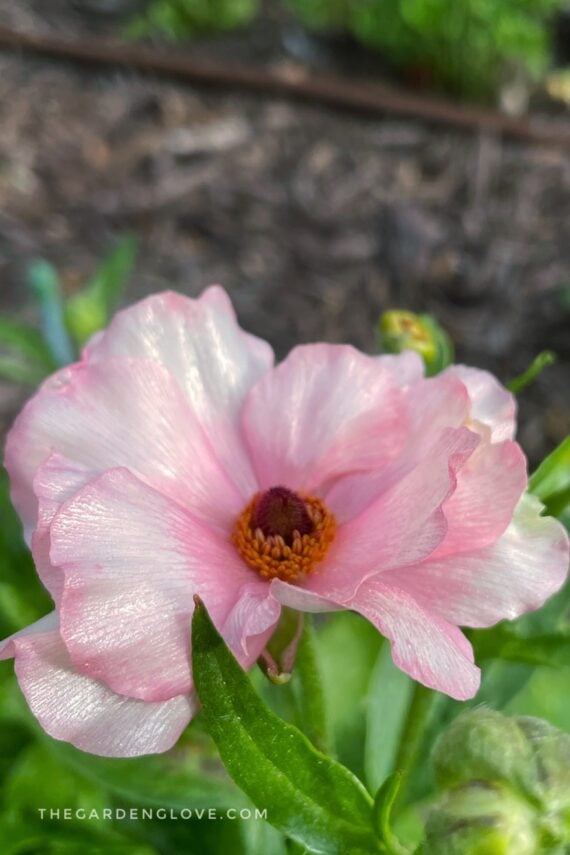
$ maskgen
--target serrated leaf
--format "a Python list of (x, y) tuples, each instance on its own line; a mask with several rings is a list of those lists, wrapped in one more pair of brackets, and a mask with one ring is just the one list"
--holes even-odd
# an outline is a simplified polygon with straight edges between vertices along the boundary
[(373, 833), (371, 812), (372, 800), (359, 780), (347, 769), (318, 751), (298, 729), (280, 719), (267, 708), (213, 625), (204, 606), (199, 604), (195, 611), (192, 626), (193, 675), (208, 727), (229, 773), (258, 808), (268, 810), (268, 822), (314, 852), (334, 855), (378, 852), (378, 844)]

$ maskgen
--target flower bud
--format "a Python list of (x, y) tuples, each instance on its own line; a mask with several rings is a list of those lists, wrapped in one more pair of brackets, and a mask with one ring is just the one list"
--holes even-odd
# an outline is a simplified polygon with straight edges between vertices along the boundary
[(426, 840), (421, 850), (422, 855), (536, 855), (540, 852), (538, 835), (535, 826), (533, 808), (522, 799), (512, 794), (506, 787), (479, 782), (475, 782), (446, 793), (437, 806), (431, 812), (426, 823)]
[(414, 350), (421, 355), (426, 366), (426, 373), (431, 376), (437, 374), (453, 362), (453, 345), (448, 335), (430, 315), (419, 315), (403, 310), (391, 310), (382, 314), (379, 325), (381, 347), (384, 352), (391, 353), (399, 353), (405, 350)]
[(528, 792), (534, 792), (534, 769), (532, 745), (516, 721), (490, 709), (477, 709), (463, 714), (456, 718), (439, 739), (434, 748), (433, 761), (438, 785), (442, 788), (456, 787), (474, 780), (504, 782)]
[(421, 855), (540, 855), (560, 855), (570, 842), (570, 736), (539, 719), (528, 717), (508, 717), (489, 709), (476, 709), (459, 716), (438, 739), (433, 756), (437, 784), (444, 792), (429, 814), (426, 826), (426, 842)]
[(519, 728), (523, 731), (533, 750), (538, 796), (551, 814), (555, 812), (560, 813), (568, 829), (568, 835), (570, 840), (570, 735), (559, 730), (542, 719), (524, 716), (515, 719)]

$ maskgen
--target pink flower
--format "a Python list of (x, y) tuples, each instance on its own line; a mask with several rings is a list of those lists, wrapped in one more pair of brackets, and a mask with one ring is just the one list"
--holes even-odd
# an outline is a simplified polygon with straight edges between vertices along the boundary
[(416, 353), (372, 358), (344, 345), (317, 344), (298, 347), (275, 369), (270, 346), (240, 329), (225, 291), (213, 286), (196, 301), (170, 292), (153, 296), (119, 314), (105, 332), (94, 337), (80, 361), (49, 379), (24, 409), (8, 438), (6, 457), (15, 503), (25, 524), (39, 574), (55, 601), (55, 612), (2, 643), (2, 657), (15, 656), (17, 678), (33, 712), (48, 733), (95, 754), (125, 756), (164, 751), (174, 744), (196, 708), (188, 644), (194, 593), (200, 595), (223, 636), (245, 669), (255, 662), (275, 628), (283, 605), (306, 611), (352, 609), (362, 614), (390, 639), (395, 664), (419, 681), (461, 700), (474, 696), (480, 682), (471, 647), (457, 625), (483, 627), (538, 607), (564, 583), (568, 564), (568, 540), (558, 521), (540, 516), (541, 503), (524, 493), (527, 482), (525, 457), (513, 439), (516, 403), (489, 373), (459, 366), (426, 380)]

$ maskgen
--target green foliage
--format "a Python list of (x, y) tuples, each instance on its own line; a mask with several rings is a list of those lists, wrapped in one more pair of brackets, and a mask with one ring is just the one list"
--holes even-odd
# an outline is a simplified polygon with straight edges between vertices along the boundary
[(541, 351), (535, 358), (527, 369), (520, 375), (509, 382), (507, 386), (513, 393), (518, 394), (534, 381), (542, 372), (546, 368), (556, 362), (556, 355), (551, 351)]
[(340, 29), (350, 32), (364, 44), (379, 49), (400, 70), (442, 86), (453, 92), (478, 99), (486, 99), (494, 95), (510, 69), (521, 66), (533, 80), (543, 74), (549, 63), (549, 38), (547, 26), (550, 15), (565, 4), (561, 0), (461, 0), (347, 0), (343, 3), (320, 0), (287, 0), (288, 5), (306, 26)]
[(384, 783), (377, 792), (374, 803), (373, 812), (379, 835), (383, 842), (385, 850), (389, 855), (408, 855), (408, 850), (402, 846), (394, 833), (392, 826), (392, 810), (398, 795), (401, 783), (401, 777), (399, 773), (393, 773)]
[(137, 240), (130, 235), (119, 240), (114, 249), (104, 260), (83, 289), (68, 299), (65, 305), (65, 319), (67, 328), (78, 345), (82, 346), (94, 332), (104, 328), (118, 307), (120, 299), (132, 273), (137, 253)]
[(529, 485), (531, 492), (535, 495), (545, 504), (547, 513), (557, 517), (570, 529), (570, 435), (540, 464), (536, 471), (531, 477)]
[[(341, 612), (325, 618), (316, 635), (316, 642), (323, 681), (324, 698), (336, 753), (340, 761), (361, 777), (365, 776), (364, 760), (367, 720), (369, 712), (368, 695), (371, 675), (384, 641), (375, 628), (361, 616), (350, 612)], [(372, 786), (378, 781), (370, 780)]]
[(330, 751), (332, 738), (329, 717), (324, 692), (322, 667), (316, 642), (316, 634), (313, 628), (309, 614), (305, 618), (305, 625), (300, 641), (296, 657), (292, 687), (295, 693), (300, 728), (309, 738), (317, 748), (324, 752)]
[(159, 32), (174, 39), (198, 35), (212, 31), (229, 30), (246, 24), (255, 17), (259, 9), (259, 0), (153, 0), (148, 8), (129, 26), (129, 34), (135, 39), (153, 32)]
[(64, 365), (74, 360), (74, 350), (64, 320), (63, 294), (59, 277), (53, 266), (43, 259), (38, 259), (31, 264), (28, 271), (29, 286), (38, 301), (40, 309), (42, 334), (47, 345), (58, 365)]
[[(283, 4), (309, 29), (351, 33), (361, 43), (379, 51), (403, 74), (445, 88), (453, 93), (484, 100), (495, 96), (501, 84), (521, 70), (532, 80), (540, 78), (548, 67), (550, 52), (548, 23), (551, 15), (564, 6), (564, 0), (441, 0), (283, 0)], [(129, 25), (129, 34), (136, 38), (157, 32), (173, 39), (236, 28), (251, 22), (260, 10), (260, 0), (151, 0), (149, 7)]]
[(37, 259), (30, 264), (28, 271), (28, 284), (39, 308), (40, 330), (20, 321), (0, 318), (0, 379), (35, 387), (58, 368), (75, 360), (78, 351), (92, 334), (106, 326), (117, 307), (132, 272), (137, 252), (137, 242), (131, 235), (120, 239), (114, 249), (103, 261), (92, 277), (80, 291), (66, 299), (57, 271), (45, 259)]
[(344, 767), (317, 751), (300, 731), (280, 719), (266, 707), (214, 627), (203, 605), (198, 605), (195, 611), (192, 628), (192, 655), (194, 679), (209, 731), (217, 745), (224, 763), (230, 774), (259, 809), (268, 809), (268, 821), (286, 834), (312, 851), (334, 854), (344, 852), (361, 853), (378, 851), (372, 829), (371, 799), (358, 779)]
[(384, 643), (371, 676), (368, 694), (365, 756), (367, 781), (373, 790), (377, 789), (395, 769), (398, 747), (402, 737), (406, 719), (412, 699), (414, 682), (393, 664), (389, 643)]
[(41, 382), (49, 371), (53, 371), (58, 366), (48, 345), (39, 331), (23, 323), (17, 321), (0, 318), (0, 377), (12, 381), (35, 386)]

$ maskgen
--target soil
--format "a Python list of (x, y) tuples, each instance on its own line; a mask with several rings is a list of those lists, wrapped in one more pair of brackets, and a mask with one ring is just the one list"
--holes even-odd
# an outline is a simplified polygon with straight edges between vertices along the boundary
[[(370, 353), (376, 349), (375, 323), (379, 312), (393, 306), (434, 313), (452, 335), (460, 361), (491, 369), (504, 381), (523, 371), (540, 349), (553, 348), (560, 359), (520, 396), (520, 439), (533, 465), (570, 431), (570, 160), (567, 152), (393, 118), (356, 118), (316, 107), (254, 97), (215, 93), (137, 74), (87, 70), (28, 56), (0, 54), (0, 311), (32, 320), (34, 313), (24, 282), (29, 260), (42, 255), (58, 267), (69, 292), (86, 279), (120, 234), (131, 231), (141, 238), (137, 268), (125, 301), (169, 287), (194, 296), (213, 281), (226, 285), (245, 328), (270, 340), (280, 358), (296, 343), (317, 340), (349, 342)], [(50, 0), (49, 21), (40, 2), (0, 0), (0, 18), (6, 25), (44, 32), (104, 34), (117, 28), (115, 19), (89, 15), (86, 4)], [(249, 32), (188, 46), (195, 54), (261, 61), (292, 62), (275, 22), (263, 21)], [(28, 391), (0, 384), (0, 431), (6, 426)], [(346, 71), (344, 53), (335, 71)], [(334, 63), (328, 53), (321, 63)]]

